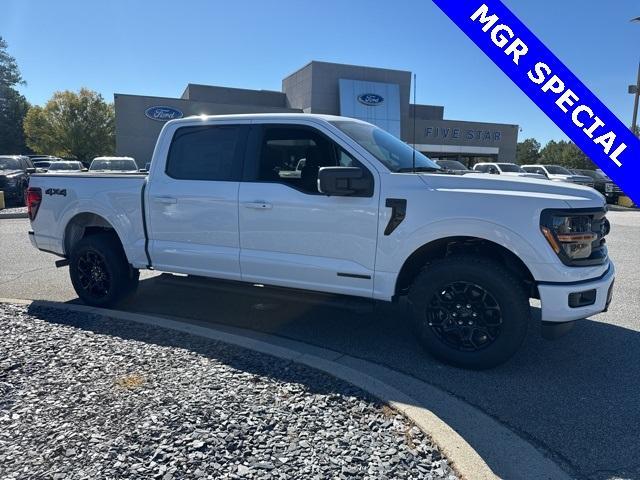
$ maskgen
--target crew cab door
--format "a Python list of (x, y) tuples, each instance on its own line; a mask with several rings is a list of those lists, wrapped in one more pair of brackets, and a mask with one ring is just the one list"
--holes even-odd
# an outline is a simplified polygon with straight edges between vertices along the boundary
[[(228, 123), (222, 122), (203, 124), (194, 119), (194, 123), (179, 123), (164, 130), (160, 137), (165, 138), (165, 143), (157, 146), (158, 155), (154, 154), (146, 196), (147, 223), (151, 263), (157, 270), (240, 280), (238, 222), (238, 191), (249, 125), (249, 121)], [(158, 157), (167, 161), (156, 161)]]
[[(370, 297), (373, 291), (373, 278), (377, 241), (379, 184), (376, 172), (332, 138), (331, 133), (318, 126), (288, 123), (272, 124), (254, 121), (250, 133), (243, 180), (240, 186), (239, 209), (242, 281)], [(341, 166), (360, 166), (374, 181), (373, 193), (368, 196), (327, 196), (319, 193), (317, 186), (318, 169), (324, 166)]]

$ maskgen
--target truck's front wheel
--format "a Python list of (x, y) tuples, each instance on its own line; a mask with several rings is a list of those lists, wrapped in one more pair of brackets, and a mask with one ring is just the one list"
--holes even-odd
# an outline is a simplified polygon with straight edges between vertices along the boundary
[(422, 270), (409, 290), (409, 302), (412, 314), (420, 339), (430, 353), (442, 361), (465, 368), (482, 369), (493, 367), (506, 361), (515, 353), (524, 340), (530, 320), (530, 310), (527, 296), (521, 282), (512, 274), (498, 263), (488, 259), (462, 255), (433, 261)]
[(107, 233), (88, 236), (80, 240), (73, 250), (70, 259), (69, 270), (72, 283), (77, 294), (84, 303), (99, 307), (110, 307), (118, 303), (134, 292), (137, 287), (139, 276), (139, 271), (131, 268), (119, 242), (112, 234)]

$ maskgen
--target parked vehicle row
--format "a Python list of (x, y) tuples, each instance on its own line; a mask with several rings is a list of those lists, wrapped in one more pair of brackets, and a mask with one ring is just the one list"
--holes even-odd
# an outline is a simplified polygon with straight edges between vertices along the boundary
[(29, 193), (30, 240), (35, 247), (64, 257), (76, 292), (85, 303), (102, 307), (113, 306), (135, 292), (141, 269), (145, 269), (366, 298), (386, 302), (407, 298), (417, 336), (433, 355), (452, 364), (470, 368), (487, 368), (505, 361), (520, 347), (532, 323), (529, 299), (539, 299), (544, 330), (565, 330), (570, 322), (592, 316), (609, 308), (615, 271), (604, 240), (609, 231), (604, 198), (593, 189), (523, 176), (469, 174), (443, 176), (437, 164), (379, 127), (351, 118), (303, 114), (259, 114), (183, 118), (165, 123), (157, 141), (148, 175), (87, 173), (82, 175), (32, 175)]
[(10, 155), (2, 155), (0, 158), (0, 191), (4, 191), (4, 199), (7, 204), (25, 205), (26, 192), (29, 182), (29, 175), (36, 173), (36, 169), (30, 158), (26, 156)]
[(623, 193), (619, 187), (607, 176), (603, 172), (598, 170), (576, 169), (568, 169), (559, 165), (539, 164), (521, 165), (505, 162), (482, 162), (475, 164), (471, 170), (459, 161), (448, 159), (441, 159), (435, 161), (442, 169), (442, 173), (461, 175), (473, 173), (485, 173), (499, 175), (545, 179), (578, 184), (594, 188), (604, 196), (609, 203), (615, 203)]

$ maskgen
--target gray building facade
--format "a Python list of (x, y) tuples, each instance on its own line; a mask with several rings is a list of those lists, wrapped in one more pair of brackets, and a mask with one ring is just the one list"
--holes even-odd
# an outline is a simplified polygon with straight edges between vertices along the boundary
[(133, 156), (141, 167), (150, 161), (157, 137), (166, 120), (186, 116), (243, 113), (276, 113), (299, 112), (349, 116), (371, 122), (385, 129), (434, 159), (456, 159), (469, 166), (480, 161), (514, 162), (519, 128), (515, 125), (452, 120), (444, 119), (444, 107), (433, 105), (414, 105), (410, 103), (412, 72), (396, 70), (313, 61), (283, 79), (281, 92), (189, 84), (179, 98), (142, 96), (115, 93), (114, 98), (116, 117), (116, 150), (118, 155)]

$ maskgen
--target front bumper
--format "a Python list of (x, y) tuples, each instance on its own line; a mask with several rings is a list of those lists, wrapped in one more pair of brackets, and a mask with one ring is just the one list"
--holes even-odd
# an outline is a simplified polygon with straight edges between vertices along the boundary
[[(538, 283), (541, 306), (541, 319), (545, 322), (566, 322), (581, 319), (606, 311), (611, 300), (611, 290), (615, 275), (615, 268), (613, 263), (609, 261), (609, 269), (602, 277), (595, 279), (570, 283)], [(595, 289), (595, 302), (590, 305), (572, 308), (569, 304), (569, 297), (571, 293), (585, 292)]]

